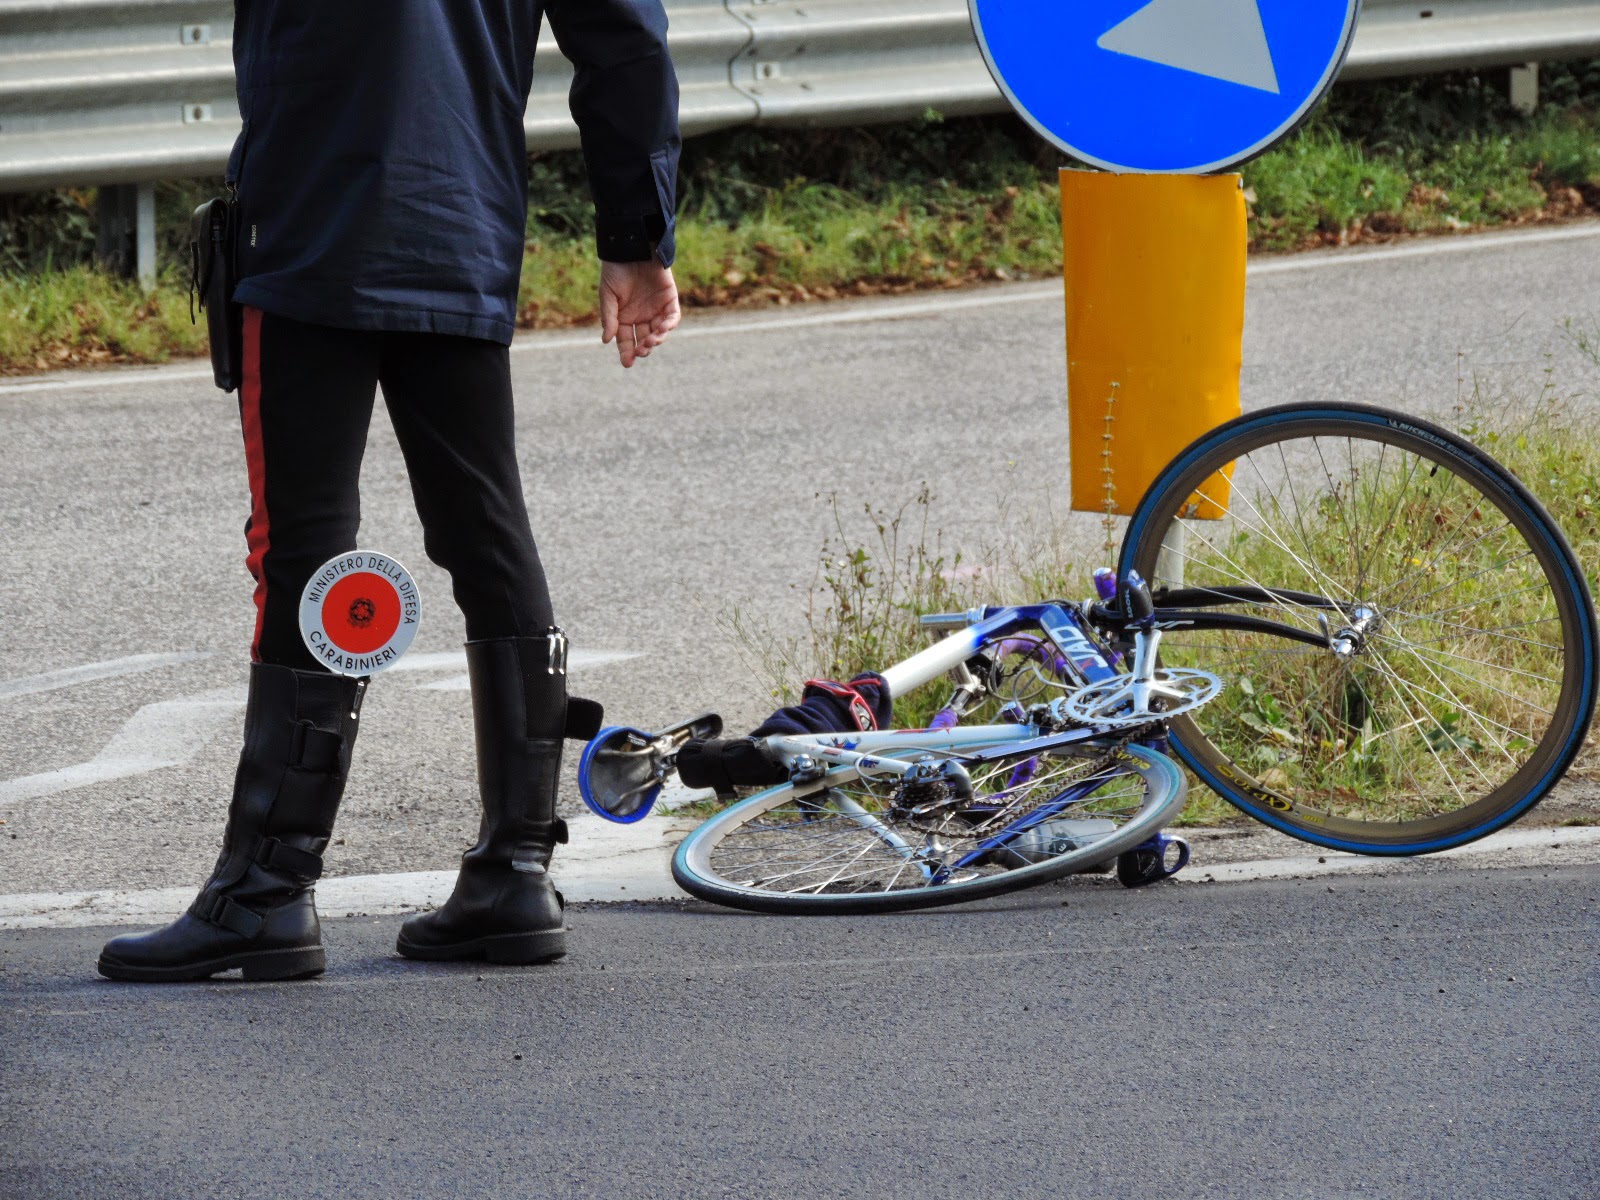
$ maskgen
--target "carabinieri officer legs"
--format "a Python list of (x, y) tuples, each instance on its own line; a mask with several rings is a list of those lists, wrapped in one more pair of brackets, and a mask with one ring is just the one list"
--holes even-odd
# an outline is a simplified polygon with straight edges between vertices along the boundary
[(464, 613), (469, 640), (543, 636), (554, 623), (547, 584), (532, 538), (515, 453), (508, 347), (480, 338), (342, 329), (305, 323), (247, 307), (240, 406), (252, 505), (246, 535), (258, 615), (253, 649), (261, 661), (312, 670), (318, 665), (302, 641), (297, 613), (302, 591), (316, 567), (355, 545), (360, 514), (358, 480), (376, 393), (379, 386), (405, 460), (430, 559), (450, 572), (455, 599)]
[[(301, 640), (299, 598), (313, 571), (354, 544), (360, 517), (358, 479), (375, 397), (380, 386), (407, 465), (429, 557), (448, 571), (467, 625), (484, 818), (480, 841), (463, 862), (463, 892), (441, 916), (409, 923), (401, 949), (418, 957), (457, 957), (472, 952), (514, 962), (551, 958), (565, 951), (562, 912), (546, 874), (552, 846), (566, 834), (553, 809), (567, 705), (560, 634), (554, 629), (548, 590), (529, 526), (516, 459), (507, 347), (488, 340), (447, 335), (335, 329), (246, 308), (240, 409), (252, 506), (245, 533), (257, 611), (252, 689), (242, 774), (252, 780), (234, 798), (222, 862), (195, 907), (169, 931), (115, 940), (102, 955), (101, 971), (119, 978), (164, 980), (240, 965), (251, 978), (306, 973), (323, 965), (310, 887), (331, 831), (355, 734), (361, 684), (325, 673)], [(324, 759), (309, 761), (277, 732), (311, 722), (300, 743), (324, 746)], [(271, 777), (280, 770), (294, 785), (272, 788)]]
[(257, 609), (244, 740), (218, 864), (189, 911), (163, 930), (112, 939), (98, 965), (112, 979), (193, 980), (236, 967), (258, 980), (316, 975), (326, 964), (312, 894), (345, 784), (366, 681), (328, 674), (299, 640), (300, 593), (317, 566), (356, 545), (359, 470), (376, 392), (381, 389), (404, 455), (430, 558), (446, 569), (466, 620), (482, 821), (451, 898), (439, 911), (405, 922), (397, 948), (412, 958), (535, 962), (564, 954), (564, 914), (547, 872), (553, 848), (567, 836), (555, 808), (562, 740), (598, 727), (597, 707), (566, 697), (566, 653), (528, 523), (516, 462), (507, 346), (513, 333), (527, 207), (523, 118), (543, 16), (576, 69), (571, 96), (595, 198), (602, 332), (626, 368), (658, 346), (679, 320), (671, 267), (678, 150), (677, 91), (660, 0), (486, 0), (469, 5), (393, 0), (377, 22), (366, 7), (313, 0), (236, 0), (233, 44), (243, 126), (228, 168), (238, 203), (239, 279), (233, 299), (244, 307), (244, 379), (239, 398), (251, 499), (246, 541)]

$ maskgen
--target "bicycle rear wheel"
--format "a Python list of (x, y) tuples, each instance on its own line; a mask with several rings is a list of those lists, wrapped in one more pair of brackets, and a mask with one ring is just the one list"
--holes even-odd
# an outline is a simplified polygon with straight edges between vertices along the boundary
[[(975, 794), (969, 805), (918, 817), (896, 809), (894, 779), (863, 779), (799, 796), (789, 784), (762, 791), (704, 822), (679, 847), (673, 859), (673, 876), (685, 890), (702, 899), (747, 910), (790, 914), (891, 912), (950, 904), (1006, 893), (1096, 866), (1149, 839), (1182, 810), (1186, 787), (1181, 771), (1165, 756), (1137, 746), (1040, 756), (1030, 769), (1027, 754), (972, 769)], [(985, 840), (1077, 787), (1088, 793), (1027, 835), (969, 861)]]
[(1130, 522), (1120, 566), (1144, 574), (1162, 607), (1183, 588), (1182, 608), (1256, 616), (1341, 639), (1343, 652), (1252, 631), (1172, 629), (1160, 645), (1164, 663), (1204, 668), (1224, 677), (1226, 688), (1207, 708), (1172, 721), (1176, 752), (1201, 780), (1235, 805), (1271, 826), (1318, 845), (1372, 854), (1418, 854), (1463, 844), (1509, 824), (1549, 792), (1582, 746), (1594, 705), (1597, 636), (1588, 587), (1568, 545), (1544, 509), (1509, 472), (1459, 436), (1422, 420), (1356, 405), (1306, 404), (1263, 410), (1226, 424), (1184, 450), (1150, 487)]

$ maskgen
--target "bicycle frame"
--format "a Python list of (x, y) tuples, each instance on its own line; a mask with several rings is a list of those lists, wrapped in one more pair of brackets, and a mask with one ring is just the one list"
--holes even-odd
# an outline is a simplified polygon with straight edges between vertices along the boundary
[[(1099, 642), (1094, 628), (1097, 623), (1122, 632), (1127, 619), (1109, 608), (1092, 606), (1093, 622), (1077, 606), (1061, 603), (987, 608), (965, 614), (925, 619), (934, 624), (964, 623), (965, 628), (906, 660), (881, 672), (895, 698), (964, 665), (974, 654), (991, 643), (1020, 632), (1041, 630), (1051, 639), (1070, 670), (1068, 681), (1079, 685), (1102, 682), (1115, 677), (1117, 656)], [(1151, 628), (1232, 629), (1270, 634), (1328, 649), (1334, 636), (1326, 627), (1316, 633), (1280, 622), (1241, 614), (1208, 612), (1209, 605), (1287, 602), (1308, 610), (1352, 617), (1352, 605), (1297, 591), (1250, 587), (1180, 588), (1161, 593), (1166, 606), (1154, 609)]]
[[(889, 749), (918, 756), (929, 751), (955, 752), (970, 763), (1085, 744), (1107, 734), (1108, 729), (1077, 729), (1041, 736), (1037, 728), (1026, 723), (907, 731), (841, 733), (767, 738), (764, 743), (802, 777), (808, 761), (827, 765), (810, 781), (798, 776), (792, 786), (797, 799), (862, 778), (905, 775), (915, 764), (910, 760), (880, 753)], [(884, 672), (891, 695), (898, 696), (960, 668), (985, 647), (1020, 632), (1038, 630), (1056, 647), (1075, 684), (1115, 679), (1114, 653), (1099, 643), (1085, 617), (1076, 607), (1059, 603), (987, 609), (980, 620)], [(930, 883), (968, 866), (1031, 829), (1054, 818), (1101, 787), (1104, 779), (1090, 779), (1074, 785), (978, 843), (974, 848), (951, 863), (919, 862)], [(843, 797), (840, 810), (912, 862), (923, 858), (923, 853), (855, 801)], [(1158, 752), (1165, 752), (1166, 737), (1160, 732), (1134, 739)]]
[[(765, 744), (796, 772), (793, 792), (798, 799), (857, 779), (904, 775), (915, 765), (906, 758), (882, 754), (888, 749), (918, 757), (930, 751), (952, 752), (971, 763), (1063, 748), (1106, 736), (1110, 729), (1082, 728), (1042, 736), (1034, 725), (1018, 724), (960, 727), (957, 711), (949, 707), (939, 715), (951, 717), (944, 727), (924, 731), (870, 732), (767, 738)], [(1042, 632), (1056, 651), (1051, 666), (1069, 688), (1117, 679), (1120, 654), (1101, 642), (1096, 626), (1124, 633), (1135, 624), (1112, 608), (1062, 602), (989, 608), (927, 619), (930, 624), (964, 626), (935, 644), (882, 672), (891, 697), (899, 697), (952, 671), (967, 675), (966, 664), (985, 648), (1022, 633)], [(1337, 636), (1320, 615), (1325, 611), (1353, 618), (1346, 605), (1310, 593), (1249, 587), (1179, 588), (1162, 593), (1165, 603), (1139, 624), (1140, 662), (1152, 663), (1154, 642), (1163, 628), (1240, 629), (1269, 634), (1327, 649)], [(1102, 786), (1103, 780), (1092, 779), (1073, 786), (982, 841), (949, 865), (923, 861), (918, 865), (933, 883), (1057, 816)], [(1318, 614), (1322, 629), (1316, 632), (1244, 614), (1208, 612), (1207, 605), (1287, 602)], [(856, 802), (845, 798), (840, 809), (911, 861), (923, 859), (923, 853)], [(1157, 725), (1131, 740), (1160, 754), (1168, 749), (1164, 726)], [(804, 779), (807, 768), (816, 771), (811, 780)]]
[[(919, 757), (930, 751), (954, 752), (965, 763), (992, 761), (1088, 743), (1106, 735), (1098, 729), (1078, 729), (1041, 737), (1031, 725), (962, 726), (946, 730), (896, 731), (766, 738), (766, 746), (792, 764), (810, 756), (837, 765), (808, 783), (791, 784), (796, 800), (861, 779), (906, 774), (916, 763), (881, 752), (889, 749)], [(1101, 787), (1105, 779), (1093, 778), (1077, 783), (976, 844), (974, 848), (950, 863), (922, 861), (920, 866), (929, 882), (939, 882), (951, 873), (964, 869), (1032, 828), (1054, 819)], [(924, 854), (856, 801), (840, 795), (835, 802), (839, 810), (912, 862), (923, 858)], [(1136, 740), (1156, 750), (1166, 742), (1163, 736)]]
[[(687, 838), (673, 873), (695, 896), (757, 911), (893, 911), (943, 902), (898, 894), (988, 839), (988, 861), (942, 880), (962, 897), (990, 896), (1120, 857), (1119, 875), (1138, 876), (1184, 802), (1183, 765), (1247, 816), (1308, 843), (1356, 853), (1403, 856), (1452, 848), (1504, 827), (1546, 796), (1581, 751), (1593, 718), (1598, 629), (1583, 566), (1543, 508), (1516, 477), (1452, 431), (1362, 406), (1314, 403), (1265, 410), (1208, 432), (1160, 472), (1133, 514), (1114, 567), (1099, 568), (1086, 596), (924, 617), (933, 643), (878, 671), (902, 719), (909, 700), (928, 730), (758, 740), (755, 749), (732, 738), (684, 757), (696, 783), (718, 784), (724, 805)], [(607, 744), (605, 803), (631, 814), (657, 794), (685, 740), (677, 726), (658, 736), (623, 730)], [(839, 729), (827, 704), (808, 704), (804, 727)], [(1220, 503), (1204, 489), (1220, 471), (1234, 489)], [(747, 781), (766, 789), (736, 803)], [(1223, 517), (1212, 536), (1198, 521)]]
[(984, 608), (978, 620), (914, 656), (882, 671), (892, 697), (897, 698), (961, 666), (985, 646), (1017, 633), (1035, 630), (1044, 632), (1066, 661), (1078, 684), (1103, 682), (1116, 676), (1110, 651), (1099, 644), (1089, 623), (1076, 608), (1062, 603)]

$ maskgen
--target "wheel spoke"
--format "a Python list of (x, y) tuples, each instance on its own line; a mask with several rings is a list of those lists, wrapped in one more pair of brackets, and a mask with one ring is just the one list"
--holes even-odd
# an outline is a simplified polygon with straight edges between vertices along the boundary
[[(973, 769), (974, 798), (919, 818), (893, 807), (894, 781), (859, 779), (811, 794), (802, 802), (786, 796), (726, 833), (709, 852), (707, 863), (716, 876), (736, 886), (770, 895), (816, 898), (926, 894), (1002, 878), (1033, 862), (1070, 856), (1053, 850), (1037, 860), (1002, 851), (974, 856), (980, 845), (1046, 805), (1052, 806), (1052, 820), (1094, 821), (1094, 828), (1119, 828), (1149, 812), (1152, 800), (1142, 776), (1096, 756), (1034, 755), (1039, 764), (1031, 777), (1011, 783), (1019, 759), (994, 761)], [(1062, 807), (1060, 797), (1087, 789), (1088, 794)], [(910, 854), (890, 843), (897, 837), (912, 849)], [(972, 860), (951, 875), (957, 863)]]

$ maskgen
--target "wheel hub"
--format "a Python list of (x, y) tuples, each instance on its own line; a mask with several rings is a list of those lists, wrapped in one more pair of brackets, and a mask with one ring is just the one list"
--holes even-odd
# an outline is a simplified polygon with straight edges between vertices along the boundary
[(1329, 648), (1339, 660), (1347, 661), (1365, 652), (1368, 638), (1382, 625), (1382, 617), (1376, 609), (1363, 605), (1358, 605), (1350, 609), (1350, 624), (1329, 635)]

